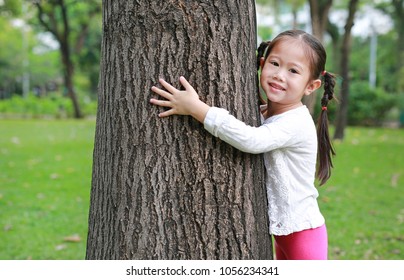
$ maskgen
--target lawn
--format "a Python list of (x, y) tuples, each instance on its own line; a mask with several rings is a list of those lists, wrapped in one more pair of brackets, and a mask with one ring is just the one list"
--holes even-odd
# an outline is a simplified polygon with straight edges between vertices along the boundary
[[(84, 259), (91, 180), (92, 155), (95, 124), (93, 120), (0, 120), (0, 259)], [(337, 155), (334, 161), (335, 166), (332, 177), (326, 185), (320, 188), (320, 206), (326, 218), (329, 235), (330, 259), (404, 259), (404, 130), (364, 128), (349, 128), (346, 132), (346, 139), (340, 143), (335, 143)]]
[(0, 259), (84, 259), (87, 228), (88, 210), (91, 181), (92, 152), (95, 126), (94, 121), (22, 120), (0, 120)]
[(329, 233), (330, 259), (404, 259), (404, 129), (349, 128), (343, 143), (335, 143), (337, 154), (334, 163), (335, 168), (331, 179), (324, 187), (320, 187), (320, 206), (326, 218)]

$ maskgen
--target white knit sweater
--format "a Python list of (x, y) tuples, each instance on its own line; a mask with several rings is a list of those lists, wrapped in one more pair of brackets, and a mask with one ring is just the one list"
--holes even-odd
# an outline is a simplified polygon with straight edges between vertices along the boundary
[(276, 235), (284, 235), (323, 225), (325, 221), (323, 216), (320, 212), (317, 201), (318, 192), (314, 184), (316, 163), (317, 147), (316, 129), (312, 118), (306, 106), (300, 107), (266, 119), (260, 127), (252, 127), (238, 120), (223, 109), (212, 107), (208, 112), (204, 122), (205, 129), (215, 136), (244, 152), (257, 154), (264, 153), (264, 159), (267, 172), (267, 179), (266, 183), (269, 207), (268, 211), (270, 223), (270, 233)]

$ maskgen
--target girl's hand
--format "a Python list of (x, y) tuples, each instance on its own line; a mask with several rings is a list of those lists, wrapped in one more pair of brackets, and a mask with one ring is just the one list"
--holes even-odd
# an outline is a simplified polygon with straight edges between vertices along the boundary
[(174, 87), (161, 78), (159, 81), (166, 90), (160, 89), (154, 86), (152, 87), (152, 91), (156, 93), (167, 100), (160, 100), (152, 98), (149, 103), (155, 104), (154, 105), (171, 108), (164, 112), (159, 114), (159, 117), (167, 117), (173, 115), (190, 115), (202, 123), (210, 107), (206, 104), (199, 100), (199, 96), (194, 89), (188, 82), (184, 77), (180, 77), (180, 83), (184, 86), (185, 90), (179, 90)]

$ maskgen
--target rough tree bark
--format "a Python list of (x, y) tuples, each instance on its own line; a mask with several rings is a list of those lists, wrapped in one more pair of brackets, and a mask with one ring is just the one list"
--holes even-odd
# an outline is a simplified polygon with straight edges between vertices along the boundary
[(272, 249), (268, 226), (266, 193), (264, 187), (264, 171), (262, 157), (242, 153), (208, 134), (199, 123), (189, 117), (176, 116), (160, 120), (156, 115), (160, 109), (149, 104), (152, 93), (150, 89), (160, 76), (178, 86), (178, 77), (183, 74), (200, 94), (201, 98), (209, 104), (224, 107), (239, 118), (252, 125), (259, 124), (256, 90), (255, 50), (256, 42), (255, 4), (253, 0), (215, 1), (141, 1), (103, 0), (103, 37), (98, 110), (95, 140), (89, 228), (86, 259), (272, 259)]

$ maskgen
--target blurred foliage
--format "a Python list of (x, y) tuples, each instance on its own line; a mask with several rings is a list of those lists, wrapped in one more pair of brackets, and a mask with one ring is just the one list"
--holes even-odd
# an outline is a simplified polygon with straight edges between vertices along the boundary
[(357, 82), (353, 81), (351, 85), (349, 110), (348, 113), (348, 123), (352, 125), (359, 125), (376, 126), (381, 125), (386, 118), (389, 111), (395, 106), (397, 97), (387, 93), (381, 88), (370, 88), (368, 82)]
[(369, 76), (370, 38), (353, 38), (352, 45), (351, 62), (350, 73), (351, 79), (349, 103), (348, 120), (348, 125), (363, 125), (367, 126), (372, 125), (381, 125), (386, 121), (398, 121), (398, 116), (389, 114), (389, 112), (394, 110), (403, 111), (404, 107), (402, 104), (402, 95), (397, 88), (397, 81), (401, 80), (395, 67), (396, 57), (390, 55), (396, 51), (396, 40), (394, 30), (386, 34), (378, 36), (377, 62), (376, 73), (377, 79), (376, 88), (370, 88), (368, 80)]
[[(29, 75), (32, 100), (35, 100), (34, 96), (43, 97), (37, 100), (49, 99), (55, 96), (56, 99), (65, 97), (60, 54), (58, 49), (49, 47), (48, 42), (52, 35), (41, 27), (36, 16), (36, 8), (29, 1), (15, 0), (4, 0), (0, 4), (0, 67), (0, 104), (3, 111), (6, 103), (12, 107), (7, 110), (9, 114), (15, 106), (1, 100), (16, 96), (22, 96), (22, 83), (24, 72), (24, 59), (28, 59), (29, 63), (25, 68)], [(350, 76), (352, 80), (349, 113), (349, 124), (359, 125), (380, 124), (382, 120), (404, 114), (404, 99), (402, 89), (404, 84), (403, 73), (404, 69), (397, 69), (397, 55), (397, 47), (398, 33), (397, 28), (378, 37), (377, 62), (377, 80), (376, 89), (372, 90), (366, 85), (369, 77), (370, 38), (364, 37), (354, 37), (352, 41), (351, 66)], [(84, 114), (94, 114), (94, 110), (88, 110), (86, 105), (97, 99), (97, 89), (99, 76), (100, 50), (102, 31), (101, 0), (77, 1), (67, 0), (71, 32), (71, 46), (74, 51), (73, 59), (75, 66), (74, 84), (84, 111), (90, 111)], [(300, 8), (304, 1), (292, 1), (260, 0), (255, 3), (269, 6), (273, 10), (290, 13), (293, 9), (293, 5)], [(327, 68), (332, 72), (338, 72), (338, 50), (330, 41), (327, 47), (328, 57)], [(276, 27), (258, 25), (258, 34), (261, 40), (269, 40), (273, 38)], [(398, 22), (390, 1), (385, 1), (379, 8)], [(338, 103), (332, 103), (336, 106), (330, 104), (330, 122), (332, 122)], [(37, 112), (41, 111), (42, 106), (24, 106)], [(56, 115), (57, 109), (52, 109), (51, 115)], [(48, 114), (49, 109), (43, 109), (43, 114)], [(83, 28), (89, 28), (83, 37)], [(389, 114), (393, 110), (397, 110), (398, 114)], [(379, 116), (376, 121), (373, 116)], [(337, 7), (338, 1), (333, 5)], [(24, 52), (24, 39), (26, 47)], [(38, 114), (33, 111), (32, 115)]]
[[(2, 100), (0, 103), (0, 118), (49, 118), (64, 119), (73, 117), (73, 110), (71, 100), (56, 94), (46, 97), (37, 97), (31, 94), (29, 96), (24, 98), (16, 95), (8, 99)], [(96, 101), (86, 99), (81, 102), (84, 115), (89, 117), (96, 116), (97, 105)]]
[[(43, 42), (39, 40), (31, 30), (26, 30), (25, 36), (22, 29), (14, 26), (4, 18), (0, 18), (0, 27), (2, 31), (0, 35), (0, 99), (9, 97), (14, 93), (22, 95), (22, 81), (25, 70), (29, 74), (30, 82), (32, 88), (37, 87), (46, 88), (49, 83), (59, 83), (61, 77), (60, 68), (59, 55), (57, 50), (50, 50)], [(27, 47), (30, 51), (24, 53), (23, 46), (23, 35), (25, 38)], [(29, 62), (24, 70), (24, 62), (25, 59)]]
[(24, 0), (2, 0), (2, 6), (0, 3), (0, 14), (3, 16), (12, 16), (10, 15), (18, 16), (20, 15), (22, 11), (21, 12), (22, 2), (20, 2)]
[[(63, 84), (63, 70), (57, 42), (51, 33), (44, 31), (37, 19), (35, 7), (31, 5), (29, 1), (24, 1), (24, 7), (21, 0), (6, 0), (2, 6), (0, 2), (0, 27), (1, 31), (0, 36), (0, 99), (8, 98), (15, 95), (21, 96), (23, 92), (22, 86), (24, 73), (29, 73), (30, 89), (45, 95), (51, 92), (48, 87), (57, 88), (59, 94), (63, 94), (65, 90)], [(96, 99), (99, 70), (101, 35), (102, 31), (101, 20), (101, 0), (92, 0), (90, 1), (69, 1), (69, 23), (71, 31), (71, 45), (76, 76), (75, 81), (81, 81), (75, 85), (78, 94), (85, 95), (92, 99)], [(45, 5), (45, 9), (50, 8)], [(22, 13), (23, 8), (26, 12)], [(82, 32), (86, 28), (86, 32)]]
[[(17, 83), (16, 79), (21, 73), (21, 69), (22, 62), (19, 58), (19, 54), (22, 50), (17, 47), (22, 45), (22, 37), (21, 33), (17, 32), (5, 18), (0, 17), (0, 28), (2, 31), (0, 33), (0, 96), (1, 98), (1, 93), (9, 89), (13, 89)], [(13, 61), (18, 62), (13, 64)]]
[(30, 95), (29, 97), (23, 98), (19, 96), (14, 96), (4, 101), (0, 102), (0, 114), (6, 117), (36, 118), (45, 116), (52, 117), (60, 118), (67, 117), (72, 115), (72, 108), (71, 103), (68, 99), (60, 97), (53, 96), (52, 98), (40, 98)]
[[(57, 1), (48, 1), (41, 0), (35, 1), (34, 6), (29, 6), (33, 11), (34, 16), (28, 22), (39, 32), (47, 32), (53, 35), (53, 38), (61, 45), (65, 42), (65, 38), (68, 38), (69, 53), (74, 65), (74, 70), (77, 75), (84, 76), (89, 80), (88, 86), (86, 89), (91, 97), (95, 97), (98, 83), (98, 78), (100, 55), (100, 49), (102, 28), (101, 23), (101, 0), (90, 0), (84, 1), (66, 0), (62, 3)], [(63, 11), (67, 13), (68, 29), (63, 23)]]
[[(399, 80), (399, 74), (396, 70), (395, 65), (397, 58), (391, 54), (396, 52), (396, 41), (395, 32), (392, 31), (388, 33), (378, 36), (377, 60), (376, 74), (377, 78), (377, 86), (382, 88), (386, 91), (392, 93), (397, 93), (397, 82)], [(353, 38), (352, 47), (353, 51), (351, 55), (351, 77), (353, 81), (366, 81), (369, 77), (369, 68), (370, 46), (370, 38)]]
[[(259, 39), (262, 41), (267, 41), (273, 39), (274, 36), (272, 28), (270, 28), (266, 26), (258, 26), (257, 32), (258, 34)], [(260, 43), (262, 42), (257, 42)]]

